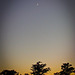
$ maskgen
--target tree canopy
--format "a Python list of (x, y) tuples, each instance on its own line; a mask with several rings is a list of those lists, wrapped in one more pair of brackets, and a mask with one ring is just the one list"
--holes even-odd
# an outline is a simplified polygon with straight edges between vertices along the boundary
[(74, 67), (72, 67), (72, 64), (67, 63), (63, 63), (63, 65), (61, 65), (62, 72), (61, 70), (60, 75), (66, 74), (64, 75), (70, 75), (73, 71), (74, 73)]
[(46, 64), (42, 64), (42, 62), (38, 61), (40, 62), (35, 63), (37, 64), (32, 65), (31, 70), (32, 70), (31, 74), (36, 75), (42, 75), (48, 71), (50, 71), (50, 70), (49, 66), (48, 68), (43, 68), (47, 65)]

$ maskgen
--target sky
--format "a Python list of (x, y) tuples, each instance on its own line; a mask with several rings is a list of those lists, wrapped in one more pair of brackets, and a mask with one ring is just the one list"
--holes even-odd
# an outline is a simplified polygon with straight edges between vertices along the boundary
[(74, 49), (75, 44), (74, 39), (75, 32), (74, 28), (75, 29), (74, 25), (75, 23), (74, 18), (75, 20), (75, 1), (73, 0), (70, 1), (70, 2), (67, 0), (46, 0), (1, 0), (1, 9), (0, 7), (1, 15), (1, 27), (0, 31), (1, 37), (0, 42), (1, 40), (0, 46), (1, 44), (0, 55), (0, 71), (4, 70), (5, 69), (13, 69), (23, 74), (31, 72), (30, 69), (32, 65), (39, 61), (48, 65), (46, 66), (51, 68), (51, 70), (48, 74), (54, 75), (52, 74), (55, 72), (59, 72), (61, 69), (61, 65), (66, 62), (68, 62), (72, 64), (75, 68), (75, 47)]

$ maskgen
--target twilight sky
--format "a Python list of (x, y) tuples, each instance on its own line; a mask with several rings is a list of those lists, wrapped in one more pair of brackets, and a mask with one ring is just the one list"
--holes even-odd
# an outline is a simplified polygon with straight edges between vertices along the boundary
[(23, 74), (26, 72), (30, 72), (30, 69), (33, 63), (35, 63), (40, 60), (42, 62), (47, 64), (47, 66), (51, 67), (51, 71), (52, 70), (49, 74), (54, 74), (52, 73), (60, 71), (60, 67), (64, 62), (68, 62), (70, 63), (75, 67), (75, 59), (74, 37), (74, 27), (75, 21), (74, 23), (75, 15), (75, 1), (73, 0), (70, 1), (70, 2), (63, 0), (26, 0), (1, 0), (1, 10), (0, 8), (1, 14), (1, 41), (0, 58), (0, 71), (2, 71), (4, 69), (14, 69), (19, 72)]

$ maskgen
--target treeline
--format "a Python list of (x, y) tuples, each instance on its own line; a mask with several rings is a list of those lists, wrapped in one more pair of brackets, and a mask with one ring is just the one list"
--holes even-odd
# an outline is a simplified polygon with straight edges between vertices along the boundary
[[(51, 68), (49, 67), (45, 68), (46, 64), (43, 64), (43, 63), (39, 61), (39, 63), (38, 61), (35, 65), (34, 63), (31, 68), (32, 72), (29, 73), (32, 75), (45, 75), (45, 73), (48, 73), (46, 72), (51, 71)], [(63, 63), (63, 65), (61, 65), (61, 71), (59, 72), (54, 73), (54, 75), (70, 75), (71, 73), (75, 73), (75, 68), (71, 66), (73, 65), (68, 63)], [(1, 75), (23, 75), (18, 73), (20, 72), (17, 72), (14, 70), (3, 70), (0, 74)], [(27, 73), (23, 74), (26, 75), (30, 75)]]

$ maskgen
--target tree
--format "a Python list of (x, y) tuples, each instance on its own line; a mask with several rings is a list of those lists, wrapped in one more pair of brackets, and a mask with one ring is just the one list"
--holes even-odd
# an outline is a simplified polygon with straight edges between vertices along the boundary
[(67, 63), (63, 63), (63, 65), (61, 65), (62, 72), (61, 70), (60, 75), (70, 75), (73, 71), (74, 73), (74, 69), (71, 64)]
[(27, 73), (23, 74), (26, 75), (30, 75)]
[(37, 75), (42, 75), (48, 71), (50, 71), (50, 70), (49, 66), (48, 68), (43, 68), (47, 65), (46, 64), (42, 64), (42, 62), (38, 61), (40, 62), (35, 63), (37, 64), (32, 65), (31, 69), (32, 71), (32, 73), (30, 74)]
[(58, 72), (54, 73), (54, 75), (61, 75), (59, 74), (61, 73)]

